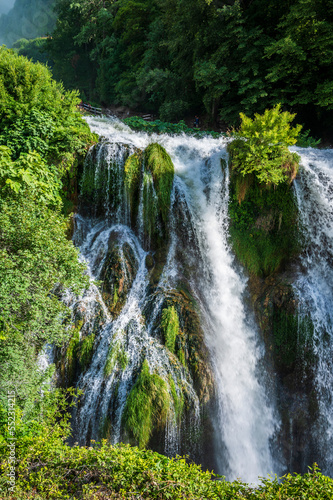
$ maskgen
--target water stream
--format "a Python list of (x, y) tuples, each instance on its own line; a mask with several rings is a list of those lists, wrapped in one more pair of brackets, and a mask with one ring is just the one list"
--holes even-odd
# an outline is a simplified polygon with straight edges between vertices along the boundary
[[(169, 355), (156, 331), (156, 319), (160, 315), (165, 295), (179, 284), (185, 269), (192, 269), (187, 279), (199, 308), (205, 343), (209, 351), (215, 381), (217, 406), (214, 422), (216, 441), (215, 451), (219, 472), (231, 479), (239, 477), (252, 483), (262, 476), (277, 470), (272, 455), (272, 444), (279, 428), (273, 395), (269, 393), (260, 364), (264, 354), (262, 343), (250, 312), (245, 309), (243, 298), (247, 281), (235, 263), (228, 244), (228, 171), (221, 159), (227, 159), (225, 139), (197, 138), (183, 136), (151, 135), (134, 132), (117, 120), (98, 118), (87, 118), (90, 128), (104, 138), (88, 159), (89, 169), (82, 176), (95, 175), (96, 192), (113, 175), (118, 189), (111, 194), (108, 189), (104, 194), (105, 213), (102, 218), (98, 212), (76, 216), (74, 240), (87, 264), (92, 283), (90, 289), (78, 300), (68, 295), (67, 302), (72, 308), (74, 316), (79, 310), (84, 318), (84, 328), (96, 329), (95, 318), (98, 311), (99, 323), (96, 335), (94, 355), (88, 368), (79, 378), (77, 386), (84, 389), (84, 397), (74, 416), (74, 439), (82, 443), (98, 438), (105, 423), (105, 417), (109, 416), (108, 438), (115, 443), (122, 439), (122, 416), (128, 394), (135, 380), (143, 358), (147, 359), (150, 371), (154, 371), (167, 380), (173, 379), (177, 393), (185, 393), (191, 416), (186, 432), (192, 433), (193, 456), (200, 457), (200, 450), (196, 450), (195, 437), (200, 428), (202, 414), (199, 400), (189, 373)], [(166, 262), (153, 296), (150, 295), (149, 276), (146, 264), (148, 242), (143, 240), (142, 219), (145, 210), (143, 191), (141, 191), (138, 213), (137, 234), (130, 229), (128, 204), (119, 180), (126, 156), (137, 149), (143, 150), (152, 142), (159, 142), (171, 156), (175, 169), (175, 175), (170, 213), (170, 242)], [(93, 279), (100, 279), (114, 240), (125, 278), (129, 285), (128, 295), (119, 315), (113, 320)], [(164, 452), (170, 455), (183, 451), (180, 441), (181, 423), (169, 417), (165, 435)], [(119, 362), (115, 363), (110, 376), (104, 374), (110, 346), (123, 351), (127, 365), (120, 370)], [(127, 249), (131, 251), (134, 271), (128, 271)], [(119, 196), (123, 200), (117, 204), (112, 200)], [(147, 320), (145, 312), (148, 306), (151, 311)], [(148, 178), (146, 184), (151, 189)]]
[(314, 329), (312, 343), (316, 359), (315, 366), (315, 383), (319, 406), (319, 421), (315, 429), (318, 446), (316, 459), (326, 474), (333, 475), (333, 303), (333, 154), (333, 150), (303, 149), (295, 148), (301, 156), (301, 174), (295, 184), (295, 189), (299, 206), (301, 219), (306, 238), (306, 248), (301, 257), (302, 270), (294, 284), (300, 300), (300, 310), (303, 316), (310, 315)]

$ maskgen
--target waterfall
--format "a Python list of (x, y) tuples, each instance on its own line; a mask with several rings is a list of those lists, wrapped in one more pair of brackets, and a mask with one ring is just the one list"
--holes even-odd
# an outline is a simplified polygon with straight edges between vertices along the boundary
[(319, 421), (315, 427), (316, 440), (318, 444), (316, 460), (320, 463), (325, 474), (333, 475), (333, 295), (332, 291), (333, 279), (333, 150), (321, 150), (309, 148), (305, 149), (295, 148), (301, 157), (301, 171), (295, 187), (303, 229), (306, 238), (305, 249), (301, 257), (302, 271), (299, 275), (294, 285), (299, 297), (301, 314), (310, 316), (313, 326), (313, 336), (312, 343), (315, 359), (315, 384), (319, 407)]
[[(151, 135), (134, 132), (117, 120), (87, 117), (90, 128), (104, 138), (89, 152), (81, 186), (94, 185), (94, 192), (87, 191), (81, 201), (83, 208), (75, 220), (74, 242), (80, 249), (81, 259), (86, 262), (91, 282), (90, 288), (79, 299), (68, 293), (64, 300), (72, 309), (73, 317), (81, 327), (80, 336), (92, 339), (94, 346), (90, 362), (79, 375), (75, 385), (85, 391), (74, 414), (74, 440), (84, 444), (103, 435), (115, 443), (127, 437), (122, 425), (127, 403), (144, 359), (148, 364), (150, 373), (165, 381), (170, 398), (170, 411), (166, 418), (164, 443), (157, 448), (170, 455), (189, 453), (192, 458), (200, 459), (199, 435), (203, 417), (202, 402), (216, 399), (213, 425), (217, 471), (231, 479), (238, 477), (250, 482), (257, 482), (259, 477), (278, 470), (272, 455), (272, 448), (279, 426), (273, 395), (269, 391), (262, 363), (264, 348), (251, 313), (244, 305), (246, 279), (235, 262), (228, 243), (228, 172), (224, 161), (227, 157), (225, 139), (200, 138), (183, 136)], [(147, 217), (148, 212), (156, 219), (157, 197), (151, 175), (144, 172), (139, 195), (136, 230), (130, 227), (130, 207), (121, 182), (125, 161), (134, 151), (142, 151), (153, 142), (161, 144), (170, 155), (175, 168), (169, 220), (169, 241), (162, 270), (152, 279), (149, 262), (157, 257), (150, 249), (153, 224)], [(201, 389), (185, 365), (190, 355), (185, 344), (175, 353), (169, 352), (162, 341), (159, 326), (166, 301), (178, 296), (197, 309), (216, 388), (213, 396), (204, 383)], [(186, 411), (182, 419), (176, 418), (180, 403), (184, 398)], [(156, 223), (153, 229), (160, 235), (163, 229)], [(98, 287), (94, 280), (104, 280)], [(206, 369), (206, 382), (211, 377)]]

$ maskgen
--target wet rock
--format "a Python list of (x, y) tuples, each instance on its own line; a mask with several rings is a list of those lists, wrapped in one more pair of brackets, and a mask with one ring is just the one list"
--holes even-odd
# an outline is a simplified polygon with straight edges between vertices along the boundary
[(134, 280), (138, 269), (138, 264), (133, 251), (128, 243), (123, 244), (122, 246), (118, 244), (115, 235), (111, 233), (108, 251), (103, 264), (99, 279), (103, 281), (101, 288), (103, 300), (111, 313), (113, 317), (117, 317), (126, 301), (127, 296)]

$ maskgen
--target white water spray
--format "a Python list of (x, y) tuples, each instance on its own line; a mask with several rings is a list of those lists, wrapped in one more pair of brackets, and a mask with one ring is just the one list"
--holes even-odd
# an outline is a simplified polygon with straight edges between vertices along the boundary
[(301, 171), (295, 187), (303, 228), (306, 238), (306, 250), (303, 254), (301, 260), (303, 270), (294, 285), (298, 293), (302, 315), (310, 315), (314, 328), (313, 349), (317, 358), (316, 375), (316, 388), (319, 401), (321, 423), (317, 432), (317, 439), (319, 452), (323, 461), (320, 465), (325, 473), (332, 475), (333, 471), (333, 306), (333, 150), (321, 150), (309, 148), (305, 149), (295, 148), (301, 158)]
[[(93, 130), (114, 144), (126, 144), (133, 148), (145, 149), (151, 142), (159, 142), (171, 156), (175, 167), (174, 192), (170, 219), (171, 239), (169, 255), (159, 286), (161, 290), (168, 290), (177, 279), (176, 251), (179, 228), (183, 227), (188, 243), (188, 259), (198, 257), (197, 272), (191, 279), (200, 304), (206, 336), (205, 340), (211, 355), (217, 385), (219, 405), (219, 421), (217, 425), (224, 447), (223, 464), (228, 463), (227, 470), (220, 471), (231, 479), (238, 477), (250, 482), (257, 481), (259, 477), (275, 470), (270, 447), (278, 426), (274, 414), (274, 403), (270, 401), (257, 368), (262, 354), (257, 331), (247, 319), (242, 300), (247, 281), (236, 269), (228, 243), (228, 174), (221, 166), (221, 158), (226, 158), (226, 140), (207, 137), (200, 139), (183, 136), (151, 135), (134, 132), (117, 120), (86, 118)], [(121, 416), (133, 375), (138, 366), (144, 352), (151, 370), (155, 369), (162, 375), (176, 377), (169, 360), (158, 340), (153, 337), (149, 326), (143, 327), (142, 312), (147, 295), (147, 271), (145, 265), (145, 255), (140, 242), (130, 229), (118, 225), (117, 230), (134, 251), (138, 264), (138, 270), (126, 303), (118, 318), (112, 322), (107, 321), (98, 340), (98, 344), (90, 367), (81, 377), (78, 383), (86, 392), (83, 405), (76, 418), (76, 425), (82, 435), (93, 437), (98, 434), (102, 414), (110, 410), (117, 382), (118, 406), (114, 412), (112, 438), (115, 443), (120, 437)], [(105, 228), (94, 226), (93, 221), (86, 221), (90, 228), (76, 231), (82, 234), (80, 249), (89, 265), (92, 275), (97, 277), (103, 262), (111, 231), (116, 230), (112, 225), (105, 223)], [(129, 358), (128, 367), (119, 375), (113, 374), (106, 382), (103, 371), (109, 345), (124, 330), (126, 334), (122, 341)], [(182, 383), (186, 384), (195, 412), (199, 419), (198, 399), (189, 381), (183, 373)], [(169, 449), (177, 452), (177, 430), (168, 424)], [(159, 306), (157, 298), (155, 306), (156, 314)]]

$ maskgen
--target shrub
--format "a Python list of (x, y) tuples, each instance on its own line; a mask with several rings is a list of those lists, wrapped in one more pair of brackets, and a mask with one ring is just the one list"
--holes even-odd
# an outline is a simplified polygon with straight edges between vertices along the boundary
[(290, 123), (294, 119), (295, 115), (288, 112), (281, 112), (281, 104), (275, 107), (265, 111), (263, 115), (256, 114), (253, 120), (240, 113), (241, 125), (238, 131), (234, 132), (235, 139), (229, 145), (228, 149), (231, 155), (232, 161), (232, 166), (235, 171), (243, 176), (254, 174), (259, 183), (277, 185), (284, 182), (293, 180), (298, 170), (299, 158), (296, 153), (292, 153), (288, 150), (288, 146), (295, 144), (299, 133), (301, 129), (301, 125), (291, 128)]

